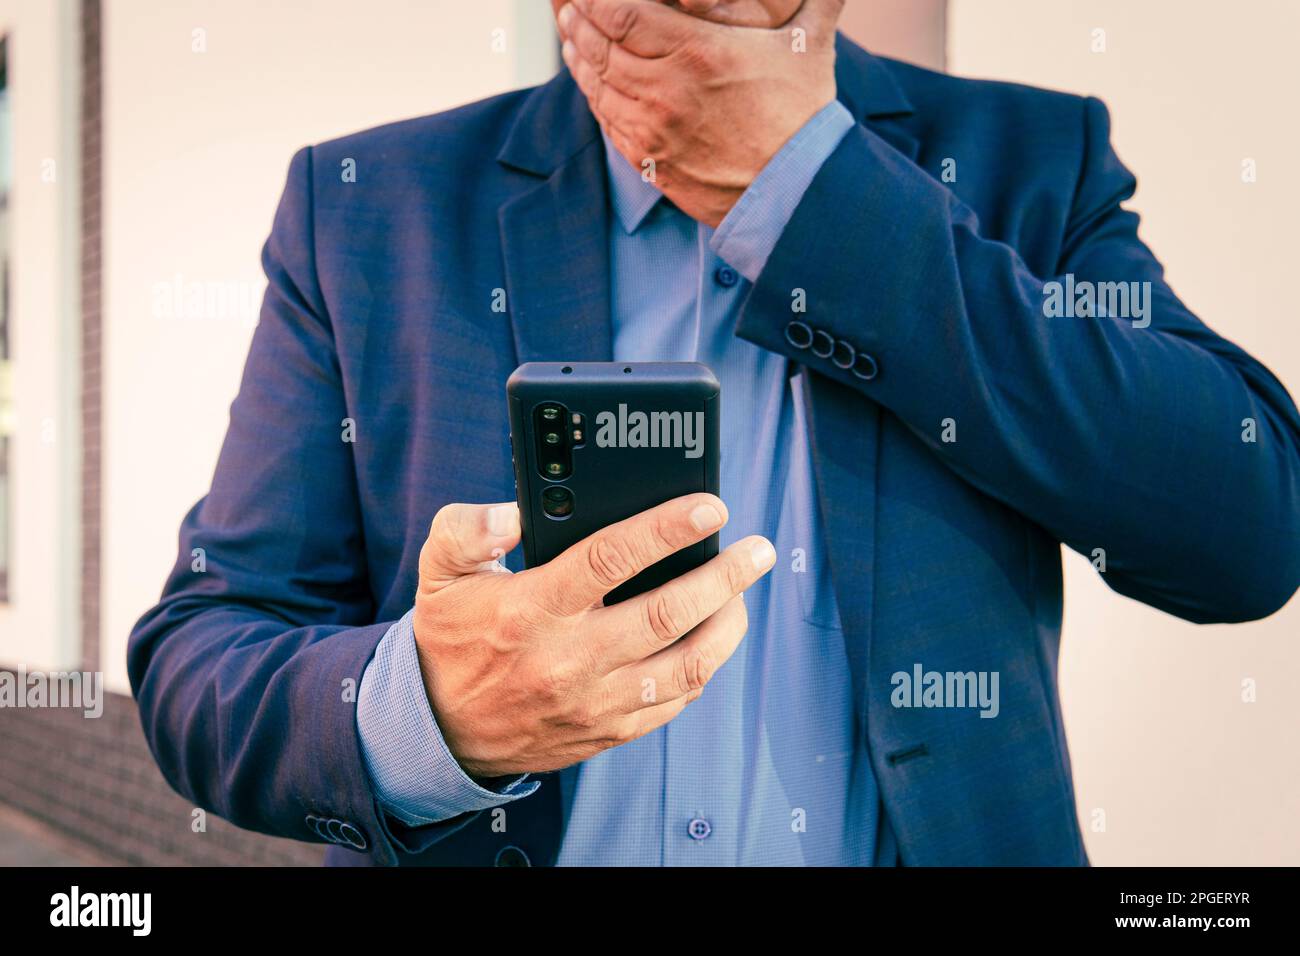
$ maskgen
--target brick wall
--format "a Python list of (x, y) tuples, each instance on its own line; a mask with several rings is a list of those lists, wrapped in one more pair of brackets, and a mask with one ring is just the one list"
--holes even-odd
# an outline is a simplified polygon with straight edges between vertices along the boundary
[(38, 819), (100, 855), (125, 864), (164, 865), (321, 865), (325, 846), (278, 839), (241, 830), (208, 813), (205, 832), (192, 832), (194, 805), (173, 792), (164, 781), (146, 745), (133, 700), (123, 695), (106, 694), (103, 716), (89, 720), (77, 709), (0, 709), (0, 801)]

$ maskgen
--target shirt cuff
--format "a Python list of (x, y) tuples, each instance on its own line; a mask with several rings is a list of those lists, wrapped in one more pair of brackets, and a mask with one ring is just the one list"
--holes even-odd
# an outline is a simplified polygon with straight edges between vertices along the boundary
[(489, 790), (469, 777), (451, 754), (435, 721), (421, 675), (413, 629), (413, 610), (388, 629), (363, 675), (357, 698), (357, 725), (364, 758), (375, 797), (385, 812), (410, 827), (423, 826), (511, 802), (534, 792), (540, 784), (524, 775), (503, 781), (500, 786)]
[(711, 251), (752, 283), (756, 282), (787, 224), (819, 170), (855, 123), (852, 114), (836, 99), (809, 119), (766, 165), (741, 196), (710, 239)]

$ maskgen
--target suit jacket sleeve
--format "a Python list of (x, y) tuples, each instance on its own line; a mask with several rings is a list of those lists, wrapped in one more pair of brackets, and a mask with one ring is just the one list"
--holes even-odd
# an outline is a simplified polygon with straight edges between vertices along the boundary
[[(1080, 100), (1084, 148), (1055, 276), (1034, 275), (1014, 248), (983, 236), (975, 214), (944, 186), (863, 125), (852, 129), (805, 193), (737, 321), (737, 335), (809, 365), (882, 406), (913, 430), (947, 466), (983, 492), (1020, 512), (1086, 556), (1105, 549), (1105, 582), (1116, 591), (1195, 622), (1238, 621), (1265, 616), (1282, 606), (1300, 583), (1300, 421), (1287, 391), (1262, 364), (1200, 323), (1164, 282), (1162, 266), (1137, 236), (1138, 216), (1120, 207), (1137, 185), (1109, 146), (1109, 117), (1099, 100)], [(1070, 274), (1076, 282), (1150, 282), (1150, 326), (1138, 327), (1127, 318), (1045, 318), (1045, 289)], [(853, 370), (813, 355), (801, 334), (786, 338), (791, 320), (799, 320), (870, 357)], [(795, 289), (806, 295), (806, 314), (791, 314)], [(944, 419), (954, 419), (957, 441), (942, 441)]]
[[(413, 831), (392, 825), (378, 809), (365, 770), (356, 725), (356, 693), (376, 646), (394, 622), (378, 622), (369, 583), (351, 450), (344, 431), (349, 414), (332, 331), (315, 273), (310, 148), (296, 154), (262, 259), (269, 284), (210, 491), (187, 515), (180, 530), (180, 555), (159, 603), (138, 621), (129, 644), (129, 672), (147, 740), (167, 780), (179, 793), (240, 826), (285, 837), (373, 848), (379, 863), (392, 863), (399, 849), (419, 850), (467, 822), (468, 817)], [(366, 441), (366, 422), (355, 421), (354, 441)]]

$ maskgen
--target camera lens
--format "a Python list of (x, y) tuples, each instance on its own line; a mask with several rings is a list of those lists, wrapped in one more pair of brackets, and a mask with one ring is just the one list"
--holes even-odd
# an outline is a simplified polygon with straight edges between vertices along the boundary
[(566, 479), (572, 472), (573, 465), (566, 425), (568, 418), (568, 410), (563, 404), (555, 402), (542, 402), (533, 407), (533, 418), (534, 436), (531, 440), (536, 450), (536, 467), (543, 476), (553, 481)]
[(561, 486), (553, 486), (545, 489), (542, 494), (543, 510), (549, 516), (558, 518), (566, 517), (573, 512), (573, 496), (569, 489)]

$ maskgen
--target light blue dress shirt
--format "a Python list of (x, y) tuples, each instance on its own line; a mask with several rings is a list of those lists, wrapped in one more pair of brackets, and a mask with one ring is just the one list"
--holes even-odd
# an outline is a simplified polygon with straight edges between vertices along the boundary
[[(732, 659), (719, 669), (701, 697), (669, 724), (642, 738), (589, 759), (579, 769), (559, 858), (559, 865), (865, 865), (896, 862), (896, 850), (880, 811), (880, 800), (864, 743), (856, 737), (849, 669), (820, 522), (799, 379), (787, 377), (787, 360), (733, 335), (738, 311), (810, 182), (855, 121), (842, 105), (834, 101), (807, 122), (767, 165), (715, 231), (678, 211), (606, 142), (612, 214), (609, 223), (614, 361), (699, 361), (711, 367), (722, 385), (721, 490), (731, 518), (721, 534), (723, 546), (756, 532), (774, 541), (779, 559), (771, 572), (745, 593), (750, 629)], [(538, 785), (524, 776), (491, 791), (470, 779), (451, 756), (436, 725), (422, 684), (409, 613), (381, 640), (358, 695), (358, 726), (370, 777), (382, 807), (411, 827), (527, 797)]]

